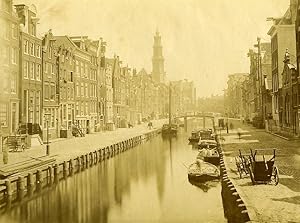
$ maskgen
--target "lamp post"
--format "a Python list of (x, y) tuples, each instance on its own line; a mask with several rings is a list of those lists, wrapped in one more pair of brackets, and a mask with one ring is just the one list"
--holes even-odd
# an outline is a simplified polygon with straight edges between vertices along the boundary
[(47, 156), (50, 155), (50, 151), (49, 138), (49, 118), (51, 115), (51, 113), (46, 113), (44, 114), (46, 121), (47, 134), (46, 139), (46, 154)]

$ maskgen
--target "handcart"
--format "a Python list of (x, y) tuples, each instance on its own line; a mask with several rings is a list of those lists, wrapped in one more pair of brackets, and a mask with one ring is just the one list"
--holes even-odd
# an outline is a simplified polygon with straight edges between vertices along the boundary
[[(253, 184), (257, 184), (261, 183), (277, 185), (279, 181), (279, 172), (277, 167), (275, 164), (275, 154), (276, 149), (255, 149), (254, 151), (250, 149), (251, 155), (251, 159), (249, 159), (250, 163), (249, 168), (248, 167), (250, 177)], [(270, 155), (266, 154), (267, 152), (272, 153), (274, 154)]]
[(239, 155), (235, 157), (236, 167), (237, 165), (237, 170), (239, 173), (240, 178), (243, 178), (243, 175), (246, 175), (246, 177), (249, 173), (250, 162), (251, 156), (250, 154), (243, 154), (242, 155), (241, 150), (239, 150)]
[(26, 134), (22, 134), (20, 135), (11, 135), (6, 137), (6, 146), (7, 146), (9, 151), (13, 152), (24, 151), (27, 147), (26, 138)]

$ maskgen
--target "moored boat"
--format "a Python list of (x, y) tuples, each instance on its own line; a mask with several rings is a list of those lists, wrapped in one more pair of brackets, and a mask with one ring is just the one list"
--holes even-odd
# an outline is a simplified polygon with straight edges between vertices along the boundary
[(219, 179), (220, 175), (220, 171), (219, 170), (215, 165), (205, 162), (201, 160), (195, 160), (197, 161), (193, 163), (189, 166), (188, 171), (188, 179), (191, 180), (200, 182), (204, 182), (216, 179)]
[(198, 155), (197, 154), (197, 159), (202, 159), (206, 162), (210, 163), (214, 165), (219, 165), (220, 163), (220, 158), (219, 153), (217, 149), (218, 148), (214, 148), (212, 149), (201, 149)]
[(176, 124), (164, 124), (162, 128), (162, 134), (165, 135), (177, 135), (178, 128)]
[(189, 137), (189, 141), (192, 143), (198, 143), (200, 138), (199, 130), (194, 130), (191, 132), (191, 136)]
[(198, 147), (199, 149), (208, 148), (216, 148), (217, 146), (217, 142), (214, 140), (202, 140), (200, 137), (200, 141), (198, 143)]

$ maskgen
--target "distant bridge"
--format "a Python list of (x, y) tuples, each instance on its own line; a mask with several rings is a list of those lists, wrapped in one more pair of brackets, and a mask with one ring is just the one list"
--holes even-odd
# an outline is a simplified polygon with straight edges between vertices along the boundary
[(216, 117), (215, 115), (211, 113), (199, 112), (189, 112), (185, 114), (178, 115), (174, 117), (175, 119), (184, 118), (184, 125), (186, 132), (187, 130), (187, 118), (190, 117), (202, 118), (203, 120), (203, 128), (205, 128), (206, 124), (206, 119), (211, 119), (213, 123), (214, 126), (215, 124), (215, 117)]
[(189, 112), (185, 114), (181, 114), (174, 117), (175, 118), (182, 118), (193, 117), (208, 118), (213, 118), (217, 117), (215, 115), (211, 113), (199, 112)]

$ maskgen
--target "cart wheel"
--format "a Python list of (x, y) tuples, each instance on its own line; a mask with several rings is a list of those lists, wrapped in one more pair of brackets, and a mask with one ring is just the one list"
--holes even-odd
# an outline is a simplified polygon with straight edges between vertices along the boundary
[(255, 185), (255, 181), (254, 176), (251, 165), (250, 164), (248, 171), (253, 185)]
[(21, 150), (24, 151), (26, 147), (25, 146), (23, 143), (21, 146)]
[(235, 157), (236, 162), (237, 170), (239, 173), (240, 179), (242, 179), (242, 174), (241, 161), (240, 163), (239, 158)]
[(277, 167), (275, 166), (273, 166), (271, 178), (271, 182), (276, 186), (279, 182), (279, 172)]

